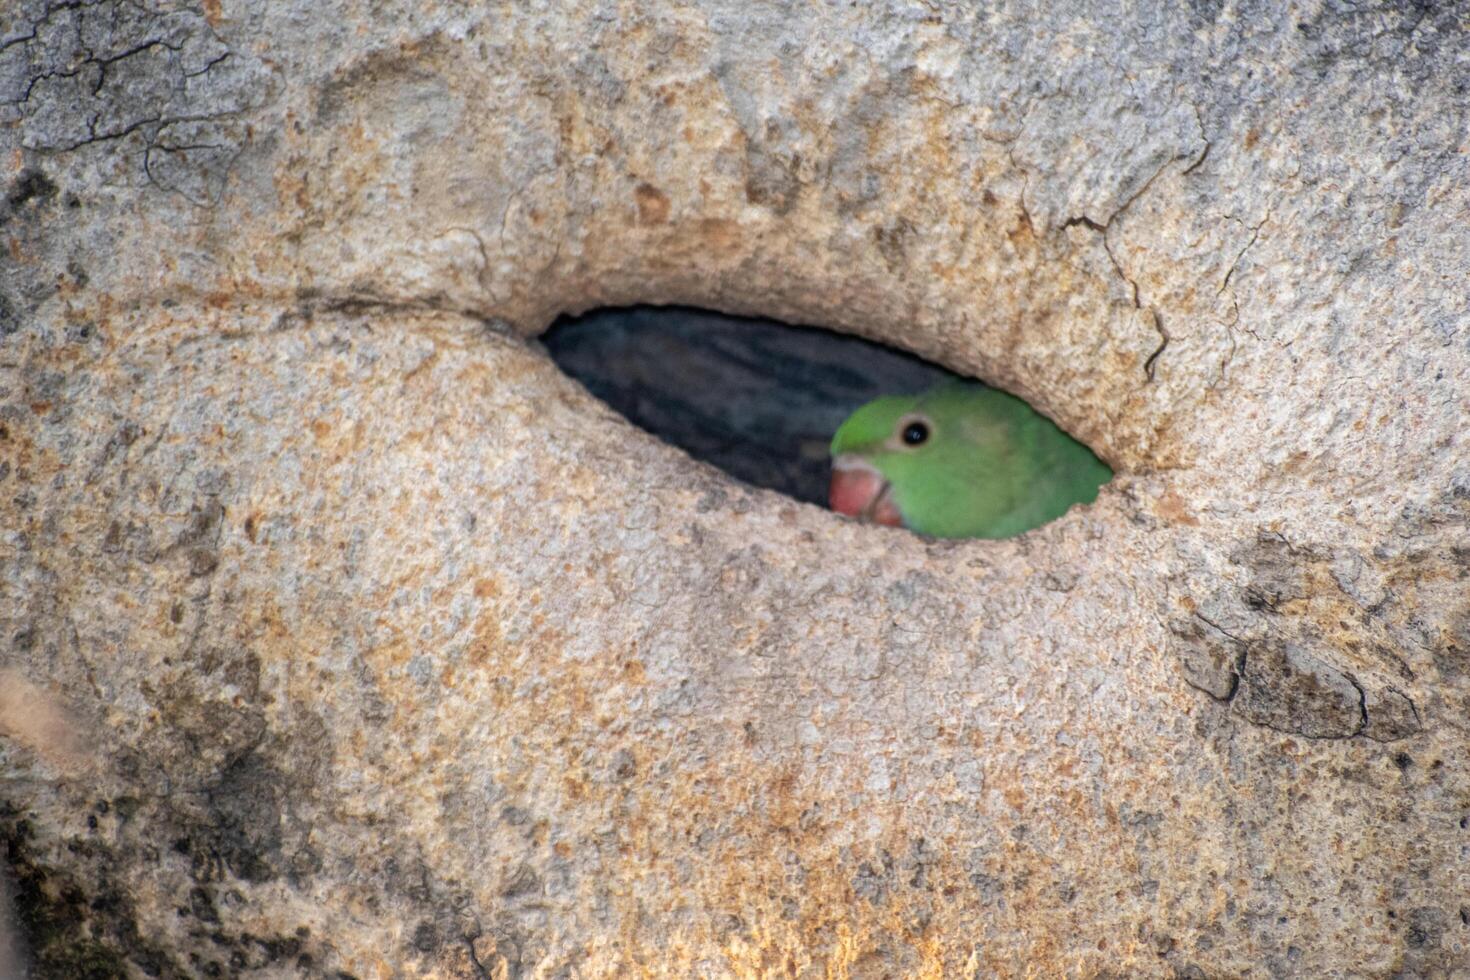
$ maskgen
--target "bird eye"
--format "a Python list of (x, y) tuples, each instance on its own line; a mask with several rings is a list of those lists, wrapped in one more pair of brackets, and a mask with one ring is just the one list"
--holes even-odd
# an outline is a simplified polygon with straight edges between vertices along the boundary
[(902, 432), (902, 441), (908, 446), (918, 446), (927, 441), (930, 435), (930, 427), (922, 421), (913, 421), (906, 425)]

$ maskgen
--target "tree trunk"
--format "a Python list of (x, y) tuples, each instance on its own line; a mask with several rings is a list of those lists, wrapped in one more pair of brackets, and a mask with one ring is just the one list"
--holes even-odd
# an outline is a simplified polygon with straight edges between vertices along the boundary
[[(1470, 456), (1467, 14), (1462, 6), (999, 4), (515, 4), (22, 2), (0, 13), (0, 239), (0, 816), (21, 924), (41, 976), (248, 973), (455, 976), (1447, 975), (1470, 964)], [(1015, 541), (931, 542), (743, 486), (610, 414), (527, 341), (560, 312), (631, 302), (679, 303), (826, 325), (900, 346), (1019, 393), (1095, 448), (1120, 474), (1095, 504)]]

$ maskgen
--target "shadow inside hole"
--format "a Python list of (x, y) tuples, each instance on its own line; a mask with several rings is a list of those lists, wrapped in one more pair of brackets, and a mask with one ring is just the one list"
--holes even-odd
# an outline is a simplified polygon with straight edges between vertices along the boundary
[(576, 318), (561, 317), (540, 339), (561, 369), (635, 424), (741, 480), (825, 506), (831, 467), (827, 449), (837, 428), (856, 408), (882, 395), (917, 393), (958, 375), (912, 355), (862, 339), (819, 329), (687, 308), (643, 306), (599, 309)]

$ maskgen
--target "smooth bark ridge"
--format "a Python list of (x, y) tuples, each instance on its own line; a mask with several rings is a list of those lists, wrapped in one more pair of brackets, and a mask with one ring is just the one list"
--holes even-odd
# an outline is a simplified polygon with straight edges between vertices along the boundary
[[(1470, 467), (1464, 445), (1470, 373), (1466, 19), (1456, 8), (1024, 6), (946, 12), (923, 4), (494, 7), (273, 4), (140, 5), (30, 2), (0, 15), (0, 238), (0, 822), (18, 915), (42, 975), (252, 973), (456, 976), (792, 976), (1446, 974), (1470, 959), (1465, 848), (1470, 845)], [(611, 416), (528, 342), (560, 313), (633, 302), (676, 303), (838, 326), (1013, 389), (1098, 450), (1119, 474), (1094, 505), (1011, 542), (936, 542), (865, 526), (730, 480)]]

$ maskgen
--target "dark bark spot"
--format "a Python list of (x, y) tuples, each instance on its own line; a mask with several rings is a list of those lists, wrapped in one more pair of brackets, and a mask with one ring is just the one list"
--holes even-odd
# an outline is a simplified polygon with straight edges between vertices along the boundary
[(17, 209), (31, 200), (48, 201), (55, 197), (58, 191), (57, 185), (41, 171), (27, 167), (14, 181), (7, 196), (7, 202), (11, 209)]

